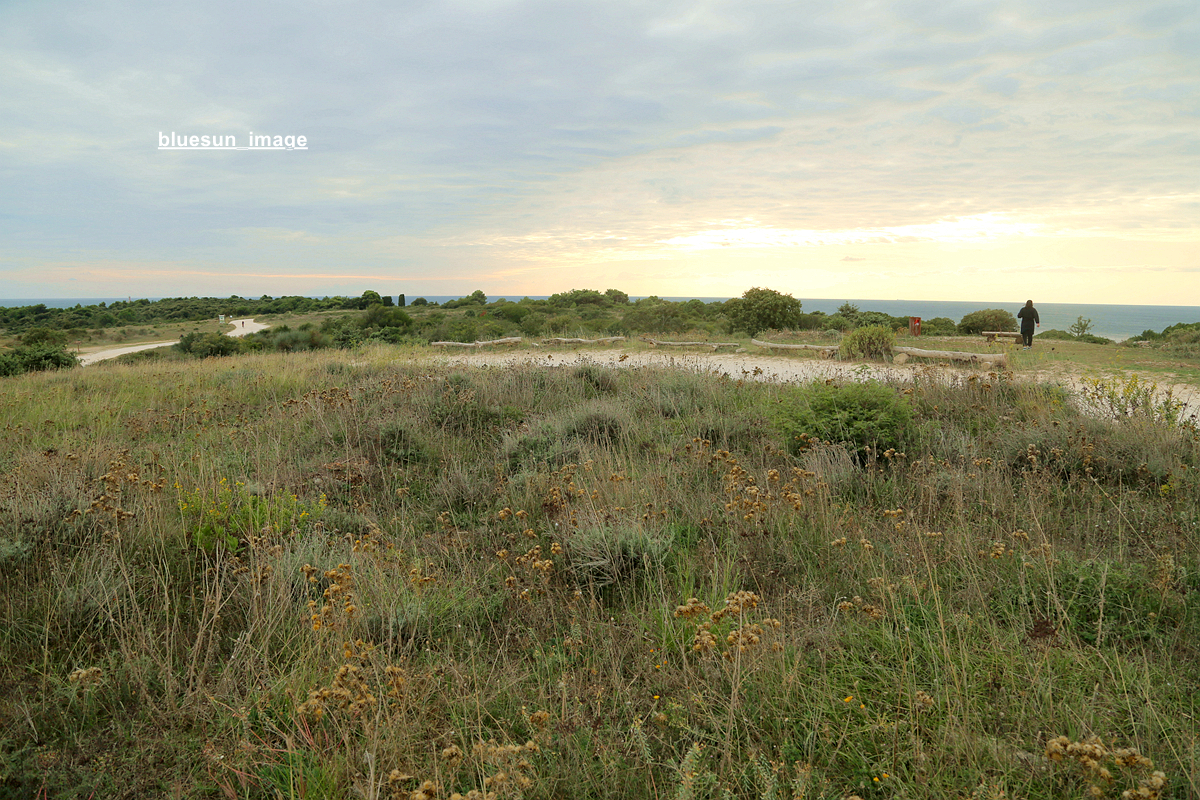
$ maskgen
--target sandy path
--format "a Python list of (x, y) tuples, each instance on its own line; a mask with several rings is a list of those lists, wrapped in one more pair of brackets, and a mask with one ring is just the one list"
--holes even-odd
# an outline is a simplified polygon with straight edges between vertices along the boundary
[[(130, 353), (173, 345), (177, 340), (166, 341), (103, 349), (85, 353), (78, 353), (81, 366), (86, 366), (102, 360), (106, 360)], [(230, 324), (234, 326), (232, 330), (226, 331), (225, 335), (233, 337), (240, 337), (269, 328), (268, 324), (256, 323), (252, 318), (237, 320), (231, 320)]]
[(110, 348), (78, 355), (81, 366), (86, 366), (99, 361), (113, 358), (130, 353), (167, 346), (175, 344), (176, 340), (141, 344), (115, 348)]
[(262, 323), (257, 323), (251, 318), (245, 318), (247, 319), (233, 320), (229, 323), (235, 326), (233, 330), (226, 332), (226, 335), (233, 337), (240, 337), (263, 330), (270, 328), (272, 326)]
[[(681, 368), (699, 372), (723, 374), (735, 379), (788, 382), (804, 382), (829, 379), (856, 380), (874, 379), (911, 382), (917, 373), (938, 375), (950, 380), (987, 370), (972, 370), (937, 362), (909, 363), (902, 365), (839, 362), (768, 354), (738, 353), (731, 354), (692, 352), (592, 350), (577, 351), (557, 350), (537, 350), (449, 353), (442, 357), (447, 364), (499, 366), (536, 363), (551, 366), (576, 365), (586, 363), (623, 367), (651, 366)], [(1017, 373), (1017, 379), (1061, 385), (1077, 395), (1082, 387), (1081, 375), (1062, 372)], [(1185, 415), (1200, 415), (1200, 388), (1186, 384), (1160, 385), (1162, 389), (1170, 388), (1175, 399), (1183, 402)]]

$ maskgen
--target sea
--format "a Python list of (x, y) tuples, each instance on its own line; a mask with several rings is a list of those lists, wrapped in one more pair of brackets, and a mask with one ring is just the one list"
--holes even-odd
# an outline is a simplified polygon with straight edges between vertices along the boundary
[[(1159, 332), (1173, 324), (1200, 322), (1200, 306), (1035, 303), (1041, 322), (1040, 332), (1055, 329), (1067, 331), (1079, 318), (1092, 321), (1090, 333), (1119, 342), (1148, 330)], [(1024, 304), (1020, 302), (967, 301), (888, 300), (841, 298), (800, 298), (804, 312), (821, 311), (832, 315), (844, 303), (849, 302), (863, 311), (879, 311), (893, 316), (930, 318), (945, 317), (957, 322), (973, 311), (991, 308), (1002, 308), (1016, 314)], [(0, 299), (0, 308), (43, 304), (48, 307), (65, 308), (136, 299), (128, 297), (96, 298), (56, 298)], [(725, 301), (725, 297), (664, 297), (665, 300), (680, 301), (698, 299), (704, 302)], [(440, 303), (462, 297), (458, 295), (443, 296), (426, 295), (427, 301)], [(490, 301), (502, 298), (518, 302), (523, 296), (489, 296)], [(549, 296), (528, 296), (532, 299), (545, 299)], [(407, 297), (410, 303), (417, 295)]]

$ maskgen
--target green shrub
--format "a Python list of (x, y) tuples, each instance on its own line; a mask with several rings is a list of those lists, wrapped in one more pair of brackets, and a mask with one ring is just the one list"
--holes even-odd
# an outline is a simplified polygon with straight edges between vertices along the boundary
[(957, 326), (949, 317), (937, 317), (922, 321), (922, 335), (940, 336), (955, 335), (959, 332)]
[(874, 382), (840, 384), (814, 384), (804, 388), (791, 400), (782, 399), (776, 409), (774, 423), (787, 435), (789, 451), (796, 453), (805, 449), (810, 438), (849, 444), (859, 453), (872, 449), (901, 447), (908, 437), (912, 421), (912, 410), (908, 402), (893, 389)]
[(880, 325), (871, 325), (851, 330), (842, 338), (838, 353), (840, 357), (845, 359), (858, 358), (874, 360), (881, 360), (890, 356), (894, 342), (894, 333), (890, 328)]
[(0, 354), (0, 376), (16, 375), (31, 372), (68, 368), (79, 365), (78, 359), (61, 346), (44, 341), (33, 345), (19, 347), (9, 353)]
[(1017, 322), (1013, 314), (1003, 309), (985, 309), (970, 313), (963, 317), (958, 326), (959, 332), (963, 334), (978, 334), (984, 331), (994, 331), (1009, 332), (1017, 330)]
[(219, 356), (225, 356), (237, 353), (242, 350), (242, 343), (239, 339), (214, 332), (201, 333), (197, 331), (183, 335), (175, 347), (187, 354), (200, 358)]
[(1056, 329), (1051, 329), (1037, 334), (1036, 339), (1077, 341), (1095, 344), (1114, 344), (1113, 340), (1087, 333), (1080, 334), (1076, 335), (1069, 332)]
[(56, 347), (62, 347), (67, 343), (68, 335), (65, 331), (49, 329), (42, 327), (36, 327), (30, 329), (20, 336), (21, 343), (26, 346), (31, 346), (37, 344), (47, 344)]

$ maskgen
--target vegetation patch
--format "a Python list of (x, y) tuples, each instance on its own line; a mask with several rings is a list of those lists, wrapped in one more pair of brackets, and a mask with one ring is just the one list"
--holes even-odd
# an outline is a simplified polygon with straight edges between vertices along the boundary
[[(1006, 373), (918, 371), (914, 383), (790, 384), (653, 368), (615, 371), (584, 364), (467, 369), (368, 340), (354, 352), (260, 353), (12, 375), (0, 386), (0, 572), (8, 587), (0, 610), (0, 797), (393, 798), (716, 798), (1196, 797), (1193, 706), (1200, 684), (1200, 444), (1191, 423), (1144, 382), (1101, 378), (1080, 398)], [(638, 306), (614, 294), (578, 292), (556, 299), (597, 321)], [(444, 313), (487, 324), (508, 316), (478, 297)]]

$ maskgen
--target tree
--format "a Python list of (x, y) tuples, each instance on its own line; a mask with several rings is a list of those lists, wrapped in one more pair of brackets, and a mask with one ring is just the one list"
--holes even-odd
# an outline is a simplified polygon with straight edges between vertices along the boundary
[(1091, 318), (1086, 319), (1079, 315), (1076, 321), (1069, 326), (1068, 332), (1073, 336), (1077, 338), (1081, 338), (1090, 332), (1093, 325)]
[(724, 310), (732, 330), (745, 330), (752, 338), (760, 331), (768, 329), (788, 329), (798, 327), (802, 316), (801, 302), (790, 295), (768, 289), (755, 287), (748, 290), (740, 297), (726, 302)]

